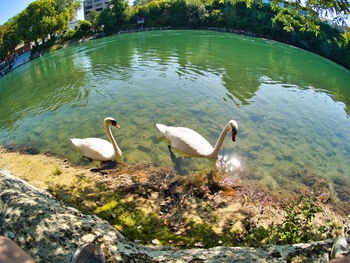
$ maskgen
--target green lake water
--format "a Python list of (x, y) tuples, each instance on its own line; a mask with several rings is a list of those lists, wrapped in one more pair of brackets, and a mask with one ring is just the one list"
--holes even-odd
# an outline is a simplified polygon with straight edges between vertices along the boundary
[[(123, 152), (123, 160), (129, 164), (152, 163), (162, 166), (172, 166), (166, 142), (161, 139), (155, 124), (159, 123), (189, 127), (199, 132), (213, 145), (225, 124), (231, 119), (237, 120), (240, 126), (235, 144), (227, 136), (221, 154), (228, 164), (227, 172), (236, 175), (248, 170), (250, 175), (273, 189), (283, 188), (283, 177), (291, 171), (308, 169), (325, 178), (337, 176), (350, 179), (350, 71), (330, 61), (309, 52), (276, 42), (231, 34), (207, 31), (151, 31), (112, 36), (76, 45), (51, 53), (24, 65), (0, 79), (0, 144), (11, 144), (33, 146), (43, 153), (48, 152), (67, 158), (72, 162), (82, 164), (82, 154), (70, 142), (70, 138), (98, 137), (107, 139), (103, 124), (104, 117), (111, 116), (116, 118), (122, 128), (112, 130), (118, 144)], [(195, 171), (209, 165), (206, 161), (195, 158), (183, 158), (182, 169), (186, 171)]]

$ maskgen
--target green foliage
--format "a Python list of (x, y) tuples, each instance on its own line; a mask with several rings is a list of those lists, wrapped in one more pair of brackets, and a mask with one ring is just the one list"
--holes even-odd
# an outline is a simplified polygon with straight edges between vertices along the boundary
[[(282, 23), (284, 29), (290, 32), (296, 29), (302, 31), (308, 31), (313, 32), (317, 35), (319, 32), (319, 15), (332, 15), (338, 23), (339, 22), (346, 24), (346, 19), (350, 14), (349, 1), (325, 0), (286, 1), (273, 0), (271, 6), (273, 11), (277, 12), (273, 18), (274, 22), (278, 22)], [(259, 6), (263, 6), (262, 0), (255, 1), (251, 0), (229, 0), (231, 4), (244, 3), (250, 9), (256, 2)], [(221, 3), (227, 3), (227, 0), (220, 0)]]
[(341, 34), (341, 35), (343, 38), (346, 44), (346, 45), (350, 45), (350, 31), (347, 31)]
[(115, 20), (115, 29), (118, 30), (126, 21), (126, 12), (125, 12), (128, 5), (124, 0), (111, 0), (112, 10)]
[(317, 198), (313, 195), (308, 197), (300, 196), (297, 202), (293, 203), (286, 208), (286, 216), (281, 224), (277, 224), (272, 223), (266, 228), (262, 226), (256, 228), (252, 228), (245, 239), (245, 243), (248, 245), (258, 246), (270, 244), (291, 244), (310, 241), (308, 240), (316, 240), (320, 239), (322, 234), (324, 234), (326, 227), (317, 229), (312, 225), (312, 221), (316, 214), (322, 212), (322, 208), (317, 204)]
[(71, 29), (67, 30), (63, 35), (62, 38), (64, 41), (68, 41), (73, 39), (75, 34), (75, 30)]
[[(115, 30), (116, 19), (111, 9), (109, 8), (107, 8), (103, 10), (102, 11), (96, 18), (96, 25), (99, 30), (102, 31), (102, 29), (105, 33), (109, 34), (113, 33)], [(103, 29), (102, 28), (103, 25)]]
[(203, 24), (207, 18), (208, 16), (207, 12), (203, 3), (199, 0), (189, 0), (187, 1), (186, 2), (186, 7), (185, 7), (187, 19), (188, 19), (188, 23), (192, 26), (199, 26)]
[(95, 9), (91, 9), (86, 17), (88, 20), (93, 21), (95, 20), (98, 14), (98, 13)]
[(123, 202), (117, 199), (103, 206), (98, 208), (94, 211), (97, 215), (110, 222), (115, 228), (119, 230), (128, 238), (133, 241), (138, 239), (143, 244), (150, 244), (152, 239), (157, 239), (161, 245), (173, 245), (181, 247), (194, 247), (196, 243), (203, 242), (205, 247), (212, 247), (218, 244), (220, 237), (215, 232), (209, 224), (199, 224), (192, 221), (187, 222), (181, 233), (183, 234), (177, 234), (171, 226), (170, 222), (154, 213), (146, 213), (140, 210), (131, 202)]
[(86, 36), (91, 35), (92, 31), (92, 25), (90, 21), (84, 20), (85, 21), (81, 21), (76, 30), (74, 33), (73, 37), (74, 39), (78, 39)]
[(281, 227), (278, 232), (278, 241), (285, 244), (289, 243), (297, 243), (310, 240), (314, 235), (312, 232), (313, 228), (314, 228), (311, 223), (316, 214), (322, 211), (321, 207), (317, 205), (317, 199), (313, 196), (306, 198), (304, 196), (300, 196), (300, 197), (296, 204), (293, 204), (286, 209), (287, 215), (283, 222)]
[(62, 172), (57, 166), (54, 171), (51, 173), (54, 175), (61, 175), (62, 173)]
[[(127, 28), (139, 28), (137, 20), (144, 18), (145, 22), (144, 27), (162, 27), (166, 26), (181, 27), (224, 27), (230, 29), (255, 33), (257, 35), (294, 45), (311, 51), (326, 57), (350, 69), (350, 61), (349, 32), (342, 33), (319, 20), (318, 14), (323, 10), (339, 14), (348, 14), (349, 7), (342, 2), (338, 7), (332, 6), (333, 0), (326, 3), (322, 0), (314, 1), (306, 1), (306, 6), (302, 6), (297, 2), (282, 2), (278, 0), (274, 0), (271, 5), (262, 3), (262, 1), (238, 0), (167, 0), (152, 1), (144, 0), (138, 2), (136, 6), (130, 7), (125, 0), (110, 0), (111, 8), (104, 9), (101, 13), (97, 14), (92, 11), (91, 18), (94, 17), (94, 30), (111, 34)], [(68, 22), (74, 15), (81, 2), (77, 0), (38, 0), (33, 2), (23, 11), (0, 28), (0, 59), (4, 58), (14, 50), (15, 46), (23, 40), (27, 44), (33, 40), (44, 39), (49, 35), (54, 36), (54, 33), (65, 31)], [(91, 34), (90, 24), (77, 29), (74, 35), (70, 32), (63, 35), (63, 40), (82, 37)], [(311, 9), (315, 5), (320, 9)]]
[(21, 34), (24, 35), (25, 40), (35, 40), (40, 38), (42, 39), (59, 31), (64, 29), (67, 25), (70, 17), (68, 12), (60, 12), (58, 6), (54, 0), (38, 0), (31, 3), (20, 15), (18, 23), (21, 31)]
[(0, 43), (0, 55), (1, 60), (3, 59), (10, 53), (14, 50), (16, 45), (17, 45), (18, 41), (17, 34), (16, 36), (17, 25), (16, 21), (12, 21), (4, 24), (1, 29), (2, 33), (2, 39)]
[(31, 41), (36, 41), (39, 39), (45, 39), (48, 35), (52, 36), (56, 33), (66, 29), (69, 21), (75, 16), (81, 4), (81, 0), (38, 0), (29, 4), (27, 8), (7, 22), (2, 28), (0, 40), (0, 58), (3, 59), (8, 53), (12, 53), (16, 45), (23, 41), (27, 44)]

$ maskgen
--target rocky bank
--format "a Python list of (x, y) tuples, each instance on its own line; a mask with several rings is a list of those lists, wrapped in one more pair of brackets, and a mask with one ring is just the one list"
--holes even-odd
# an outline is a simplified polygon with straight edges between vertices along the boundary
[(92, 242), (100, 244), (106, 256), (107, 262), (327, 262), (333, 240), (303, 244), (280, 246), (272, 246), (261, 248), (235, 247), (216, 247), (208, 249), (178, 249), (171, 247), (157, 246), (159, 247), (142, 246), (128, 240), (107, 222), (94, 215), (86, 215), (74, 208), (64, 205), (49, 193), (33, 186), (15, 176), (6, 170), (0, 169), (0, 234), (12, 239), (38, 262), (69, 262), (71, 256), (78, 246), (87, 242)]

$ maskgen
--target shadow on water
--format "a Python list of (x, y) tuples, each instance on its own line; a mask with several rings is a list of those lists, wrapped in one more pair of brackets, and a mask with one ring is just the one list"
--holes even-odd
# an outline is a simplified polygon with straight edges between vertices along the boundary
[(171, 160), (174, 166), (174, 170), (175, 170), (177, 174), (184, 175), (188, 173), (187, 171), (182, 169), (183, 165), (184, 158), (178, 157), (176, 157), (172, 150), (170, 145), (168, 145), (169, 152)]

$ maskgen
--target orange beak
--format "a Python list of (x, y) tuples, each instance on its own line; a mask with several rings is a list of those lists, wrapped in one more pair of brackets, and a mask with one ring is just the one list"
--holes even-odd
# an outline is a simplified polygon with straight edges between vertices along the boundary
[(120, 126), (116, 123), (114, 126), (118, 128), (120, 128)]

